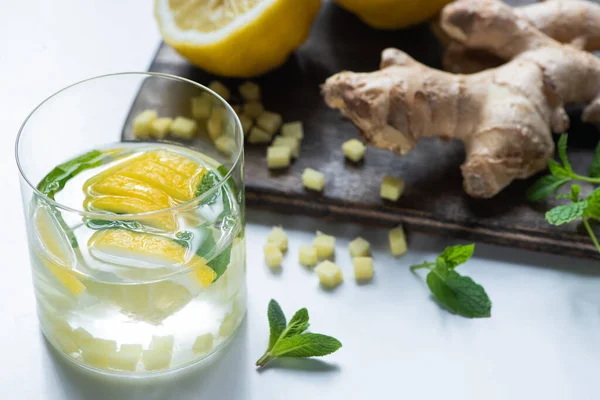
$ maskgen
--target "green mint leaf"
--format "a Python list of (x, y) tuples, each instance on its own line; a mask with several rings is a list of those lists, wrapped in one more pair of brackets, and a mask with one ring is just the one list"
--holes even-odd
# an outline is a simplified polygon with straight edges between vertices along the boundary
[(594, 155), (589, 171), (589, 176), (595, 178), (600, 177), (600, 142), (596, 147)]
[(474, 282), (471, 278), (462, 276), (454, 270), (446, 270), (436, 267), (427, 276), (426, 282), (428, 286), (438, 302), (450, 311), (462, 316), (470, 318), (491, 317), (491, 301), (482, 286)]
[(571, 197), (570, 197), (573, 202), (578, 202), (581, 190), (581, 189), (580, 185), (575, 184), (571, 186)]
[(548, 167), (552, 176), (562, 178), (570, 178), (571, 174), (563, 167), (557, 162), (555, 160), (549, 159), (548, 162)]
[[(197, 188), (196, 192), (196, 196), (200, 196), (205, 193), (218, 184), (219, 178), (215, 172), (211, 171), (207, 171), (203, 176), (201, 181)], [(205, 204), (215, 204), (218, 194), (216, 193), (211, 196), (205, 200)]]
[(529, 201), (537, 201), (542, 200), (546, 198), (556, 192), (560, 187), (572, 179), (564, 177), (556, 177), (552, 175), (548, 175), (539, 179), (531, 186), (527, 192), (527, 197)]
[(55, 194), (64, 188), (66, 182), (84, 170), (96, 167), (102, 164), (104, 155), (101, 151), (93, 150), (73, 159), (57, 166), (41, 180), (37, 187), (40, 192), (52, 199), (54, 199)]
[(447, 247), (438, 258), (439, 261), (443, 261), (446, 267), (453, 269), (459, 265), (464, 263), (471, 258), (474, 252), (475, 246), (473, 243), (468, 245), (458, 245)]
[(304, 333), (301, 334), (281, 339), (273, 348), (271, 352), (274, 357), (316, 357), (328, 355), (338, 350), (342, 346), (341, 342), (334, 338), (329, 336), (316, 333)]
[(587, 205), (585, 211), (585, 215), (592, 218), (596, 219), (600, 219), (600, 187), (591, 193), (586, 199)]
[(298, 310), (289, 322), (285, 333), (285, 337), (288, 337), (300, 334), (307, 330), (309, 326), (309, 317), (308, 312), (306, 308), (301, 308), (303, 309)]
[[(232, 243), (219, 254), (208, 262), (207, 265), (216, 272), (215, 282), (225, 273), (230, 262)], [(210, 254), (214, 254), (217, 246), (212, 229), (207, 228), (205, 237), (203, 241), (196, 252), (196, 254), (206, 259)]]
[(270, 328), (270, 334), (269, 343), (267, 351), (270, 351), (279, 339), (281, 335), (285, 329), (287, 324), (285, 315), (277, 301), (271, 299), (268, 306), (268, 317)]
[(558, 206), (551, 209), (545, 215), (547, 222), (552, 225), (558, 226), (563, 224), (568, 223), (583, 216), (588, 206), (588, 200), (584, 200), (570, 204)]
[(557, 151), (560, 159), (563, 165), (564, 169), (570, 173), (572, 173), (572, 168), (567, 155), (567, 147), (568, 135), (566, 134), (562, 134), (559, 139), (558, 142), (557, 147)]

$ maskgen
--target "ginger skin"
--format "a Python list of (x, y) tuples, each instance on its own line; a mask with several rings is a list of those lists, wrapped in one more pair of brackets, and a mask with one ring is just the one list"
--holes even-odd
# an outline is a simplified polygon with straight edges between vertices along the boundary
[(466, 48), (483, 50), (509, 62), (499, 67), (470, 75), (453, 74), (427, 67), (396, 48), (383, 51), (380, 71), (368, 73), (341, 72), (329, 78), (322, 87), (326, 103), (351, 119), (370, 143), (378, 147), (405, 154), (423, 137), (457, 138), (465, 143), (466, 160), (461, 167), (465, 190), (471, 197), (486, 198), (494, 196), (515, 179), (529, 177), (545, 168), (554, 151), (552, 132), (564, 132), (570, 124), (563, 105), (574, 103), (588, 104), (583, 114), (585, 121), (600, 121), (600, 61), (591, 54), (568, 45), (564, 45), (544, 34), (508, 6), (497, 0), (459, 0), (445, 7), (441, 16), (441, 25), (446, 34)]

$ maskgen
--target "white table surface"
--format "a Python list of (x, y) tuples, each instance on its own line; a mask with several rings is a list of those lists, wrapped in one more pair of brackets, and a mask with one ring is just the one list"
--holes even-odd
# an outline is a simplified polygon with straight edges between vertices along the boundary
[[(13, 149), (13, 142), (19, 126), (30, 110), (48, 95), (70, 83), (109, 72), (146, 70), (159, 42), (150, 0), (38, 0), (22, 1), (0, 0), (0, 40), (3, 48), (0, 54), (0, 161), (2, 220), (0, 239), (3, 272), (0, 276), (0, 358), (0, 399), (72, 399), (224, 399), (437, 399), (598, 399), (600, 356), (600, 265), (596, 262), (546, 255), (478, 244), (475, 259), (460, 269), (484, 285), (493, 302), (492, 319), (470, 320), (445, 313), (432, 301), (423, 280), (408, 272), (409, 265), (429, 259), (454, 241), (411, 235), (409, 254), (396, 260), (387, 253), (387, 232), (371, 228), (249, 210), (247, 227), (249, 303), (247, 320), (230, 348), (217, 356), (210, 365), (154, 380), (128, 381), (89, 374), (67, 364), (52, 352), (38, 331)], [(253, 365), (266, 345), (268, 333), (266, 308), (269, 298), (276, 298), (288, 314), (305, 305), (309, 309), (313, 330), (337, 336), (345, 345), (338, 353), (323, 359), (277, 363), (259, 373)], [(315, 274), (296, 263), (298, 245), (309, 242), (317, 228), (338, 237), (337, 259), (347, 277), (342, 286), (329, 293), (319, 288)], [(350, 258), (345, 249), (349, 240), (360, 234), (373, 243), (377, 278), (370, 284), (358, 287), (351, 277)], [(282, 224), (290, 233), (290, 249), (281, 274), (275, 275), (264, 266), (262, 252), (265, 236), (272, 224)]]

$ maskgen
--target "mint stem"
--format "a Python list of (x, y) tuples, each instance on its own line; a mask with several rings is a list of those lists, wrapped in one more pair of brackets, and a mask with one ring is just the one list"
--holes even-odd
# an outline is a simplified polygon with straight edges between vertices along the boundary
[(577, 180), (594, 184), (600, 184), (600, 178), (595, 178), (583, 176), (575, 173), (572, 173), (572, 177)]
[(273, 360), (273, 358), (270, 352), (266, 352), (263, 356), (256, 361), (256, 365), (262, 367), (263, 367), (268, 363)]
[(589, 223), (589, 222), (588, 218), (583, 218), (583, 223), (586, 229), (596, 248), (599, 253), (600, 251), (600, 244), (597, 239)]
[(422, 269), (429, 269), (431, 270), (435, 265), (435, 263), (427, 262), (429, 263), (418, 264), (420, 265), (415, 265), (410, 267), (410, 270), (414, 272), (415, 270)]

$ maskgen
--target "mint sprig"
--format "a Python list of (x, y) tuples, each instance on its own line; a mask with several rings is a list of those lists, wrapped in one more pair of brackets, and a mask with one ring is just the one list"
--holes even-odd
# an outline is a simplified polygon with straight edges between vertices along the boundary
[[(560, 163), (554, 160), (548, 160), (549, 175), (544, 176), (534, 183), (528, 191), (527, 196), (530, 201), (537, 201), (542, 200), (554, 194), (560, 187), (569, 182), (577, 181), (590, 183), (596, 185), (600, 184), (600, 143), (596, 147), (593, 159), (589, 169), (589, 176), (580, 175), (574, 172), (567, 156), (567, 135), (563, 134), (559, 139), (557, 146), (557, 152)], [(590, 219), (600, 219), (600, 188), (596, 189), (586, 197), (580, 198), (581, 187), (577, 184), (572, 184), (568, 194), (559, 194), (555, 198), (568, 200), (570, 204), (560, 205), (555, 207), (546, 212), (545, 217), (549, 224), (557, 226), (575, 221), (580, 219), (596, 248), (600, 253), (600, 244), (590, 225)]]
[(491, 301), (483, 287), (475, 282), (469, 277), (460, 275), (455, 269), (473, 256), (475, 244), (459, 245), (447, 247), (437, 258), (435, 263), (426, 262), (410, 267), (411, 271), (428, 268), (429, 272), (426, 278), (426, 282), (430, 290), (439, 304), (456, 314), (469, 318), (491, 317)]
[(269, 344), (265, 353), (257, 360), (256, 365), (262, 367), (274, 359), (284, 357), (294, 357), (299, 358), (325, 356), (338, 350), (343, 345), (336, 339), (326, 335), (315, 333), (305, 333), (309, 326), (309, 317), (307, 309), (303, 308), (297, 311), (287, 324), (285, 315), (277, 301), (273, 299), (269, 303), (267, 312), (270, 328)]

